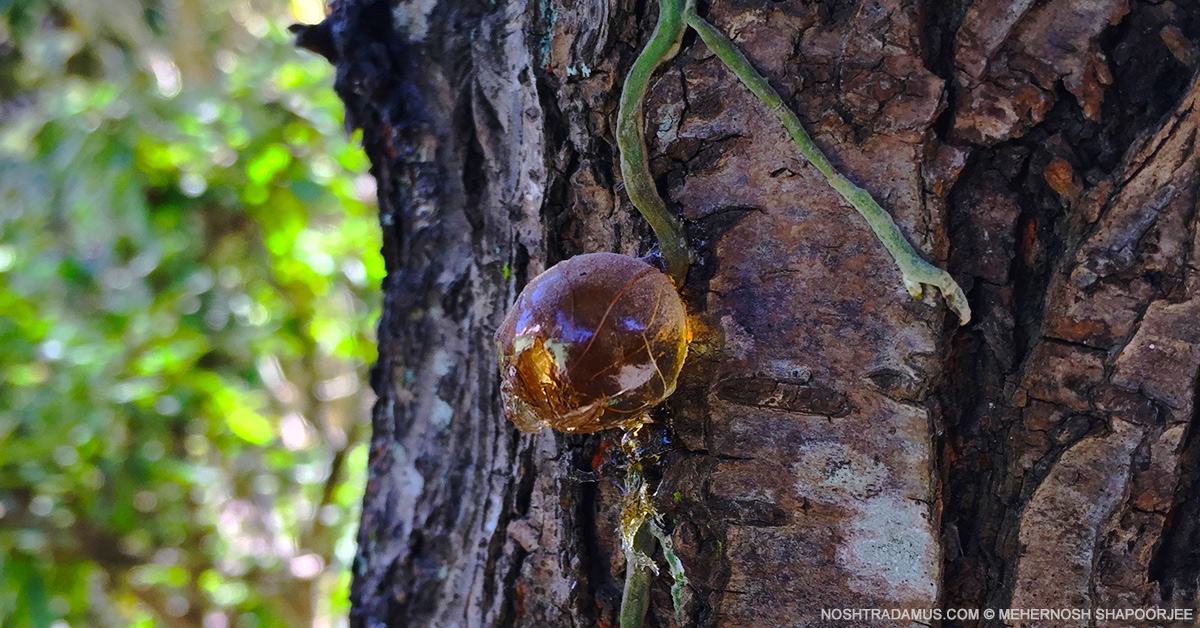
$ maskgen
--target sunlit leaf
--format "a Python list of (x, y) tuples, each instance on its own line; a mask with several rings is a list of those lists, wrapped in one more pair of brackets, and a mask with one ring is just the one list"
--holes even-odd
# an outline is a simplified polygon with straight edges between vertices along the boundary
[(231, 409), (225, 420), (232, 433), (242, 439), (252, 444), (259, 445), (266, 445), (274, 436), (274, 431), (271, 423), (268, 419), (253, 411), (243, 407), (236, 407)]
[(286, 167), (290, 160), (290, 156), (284, 146), (274, 144), (264, 148), (261, 152), (249, 160), (246, 166), (246, 173), (252, 183), (265, 184), (271, 181), (273, 177)]

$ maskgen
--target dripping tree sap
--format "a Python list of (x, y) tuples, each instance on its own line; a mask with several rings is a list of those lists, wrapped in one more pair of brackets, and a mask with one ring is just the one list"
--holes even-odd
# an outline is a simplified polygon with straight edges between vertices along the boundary
[(525, 287), (496, 334), (506, 415), (521, 431), (534, 432), (546, 426), (565, 432), (589, 433), (616, 427), (630, 428), (643, 422), (648, 411), (673, 393), (690, 338), (684, 306), (672, 282), (664, 273), (638, 258), (610, 253), (592, 253), (569, 258), (536, 277)]

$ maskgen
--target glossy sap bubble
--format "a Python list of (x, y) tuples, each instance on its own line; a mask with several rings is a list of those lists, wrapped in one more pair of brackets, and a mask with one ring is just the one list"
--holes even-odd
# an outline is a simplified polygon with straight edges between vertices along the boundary
[(644, 421), (647, 411), (673, 393), (690, 338), (684, 305), (668, 276), (639, 258), (609, 253), (594, 253), (573, 257), (558, 264), (530, 281), (518, 298), (495, 336), (501, 361), (502, 393), (507, 418), (523, 431), (535, 432), (546, 426), (562, 431), (588, 433), (615, 427), (630, 427)]

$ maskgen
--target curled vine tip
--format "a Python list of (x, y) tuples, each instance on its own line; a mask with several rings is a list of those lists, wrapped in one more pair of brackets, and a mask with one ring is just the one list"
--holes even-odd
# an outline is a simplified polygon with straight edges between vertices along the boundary
[(941, 293), (949, 309), (956, 314), (959, 320), (959, 325), (965, 325), (971, 320), (971, 310), (964, 291), (953, 279), (948, 272), (918, 258), (919, 264), (910, 267), (900, 264), (902, 273), (902, 280), (910, 295), (914, 298), (921, 298), (924, 286), (928, 285), (937, 288)]

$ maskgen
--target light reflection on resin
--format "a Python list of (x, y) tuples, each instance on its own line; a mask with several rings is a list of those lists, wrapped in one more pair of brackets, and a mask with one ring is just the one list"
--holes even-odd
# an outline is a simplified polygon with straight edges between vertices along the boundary
[(588, 433), (615, 427), (632, 427), (644, 421), (647, 411), (672, 393), (690, 341), (685, 309), (672, 282), (665, 274), (638, 258), (610, 253), (593, 253), (574, 257), (557, 264), (528, 283), (495, 335), (501, 363), (502, 394), (507, 418), (523, 431), (535, 432), (546, 426), (562, 431)]

